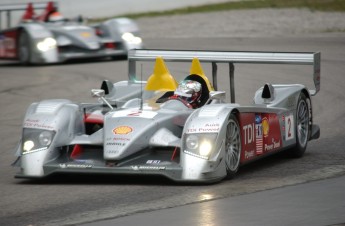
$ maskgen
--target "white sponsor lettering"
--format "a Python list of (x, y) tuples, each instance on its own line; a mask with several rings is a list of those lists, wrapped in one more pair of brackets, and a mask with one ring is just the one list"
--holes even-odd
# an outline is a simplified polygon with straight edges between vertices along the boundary
[(280, 141), (276, 141), (273, 139), (272, 138), (272, 143), (270, 144), (265, 144), (265, 151), (270, 151), (272, 150), (280, 147)]
[(90, 164), (59, 164), (60, 168), (84, 168), (82, 169), (87, 168), (91, 168), (94, 166)]
[(253, 150), (249, 151), (245, 151), (245, 159), (247, 159), (251, 158), (255, 156), (255, 151)]
[(167, 168), (163, 166), (132, 166), (132, 169), (135, 170), (164, 170)]
[(23, 125), (23, 127), (28, 128), (32, 128), (43, 129), (52, 130), (54, 129), (54, 125), (52, 123), (48, 124), (45, 122), (43, 122), (38, 119), (32, 119), (28, 118), (30, 119), (26, 119)]
[(250, 124), (243, 126), (244, 136), (244, 138), (245, 144), (249, 144), (253, 142), (254, 142), (254, 140), (255, 132), (254, 127), (255, 129), (254, 124)]
[(160, 160), (147, 160), (146, 164), (159, 164), (160, 162)]
[(106, 153), (109, 154), (118, 154), (119, 152), (119, 150), (114, 150), (110, 149), (112, 150), (106, 150)]
[(201, 132), (218, 132), (219, 131), (219, 127), (211, 127), (209, 128), (199, 128), (198, 131)]

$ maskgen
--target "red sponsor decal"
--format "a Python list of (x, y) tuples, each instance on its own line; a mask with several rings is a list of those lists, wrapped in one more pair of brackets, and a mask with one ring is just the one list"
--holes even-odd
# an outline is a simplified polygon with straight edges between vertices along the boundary
[[(261, 114), (263, 120), (262, 124), (263, 122), (262, 128), (263, 126), (264, 144), (264, 153), (274, 151), (280, 148), (282, 144), (281, 143), (281, 132), (280, 127), (279, 120), (276, 114), (272, 114), (264, 113), (266, 114)], [(266, 119), (268, 125), (264, 125), (264, 119)], [(264, 127), (266, 126), (267, 128)]]
[(136, 117), (140, 116), (142, 112), (140, 111), (136, 112), (133, 112), (127, 115), (128, 116), (136, 116)]
[(1, 34), (0, 35), (0, 58), (15, 58), (17, 57), (16, 40), (17, 34), (17, 30), (10, 30), (12, 31), (7, 31)]
[(244, 162), (249, 160), (255, 157), (255, 150), (256, 146), (255, 137), (255, 114), (253, 113), (244, 113), (240, 114), (239, 122), (241, 131), (241, 148), (242, 146), (241, 155), (241, 162)]
[(282, 146), (281, 139), (281, 133), (280, 126), (278, 118), (276, 114), (262, 113), (242, 113), (239, 118), (239, 122), (241, 131), (241, 143), (242, 147), (241, 154), (241, 162), (245, 162), (250, 160), (262, 154), (269, 152), (278, 150)]

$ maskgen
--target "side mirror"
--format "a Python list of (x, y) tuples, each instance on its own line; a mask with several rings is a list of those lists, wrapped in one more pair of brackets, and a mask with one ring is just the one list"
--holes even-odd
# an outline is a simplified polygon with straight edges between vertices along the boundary
[(91, 92), (92, 97), (96, 98), (100, 98), (105, 96), (105, 91), (102, 89), (92, 89)]
[(98, 98), (104, 102), (110, 109), (113, 109), (112, 105), (104, 98), (105, 94), (105, 91), (102, 89), (92, 89), (91, 92), (92, 97), (97, 98)]
[(221, 102), (225, 100), (226, 96), (226, 95), (225, 91), (211, 91), (209, 95), (210, 95), (210, 99), (213, 100), (217, 100), (221, 101)]

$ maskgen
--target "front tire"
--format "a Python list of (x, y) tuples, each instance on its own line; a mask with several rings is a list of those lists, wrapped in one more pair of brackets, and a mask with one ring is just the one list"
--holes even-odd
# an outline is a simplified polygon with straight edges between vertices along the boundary
[(230, 179), (234, 177), (238, 170), (239, 169), (241, 152), (241, 144), (240, 127), (237, 119), (235, 115), (231, 114), (229, 118), (226, 131), (225, 146), (225, 162), (227, 174), (227, 178), (229, 178)]
[(306, 150), (310, 134), (310, 107), (309, 100), (304, 93), (301, 93), (297, 104), (296, 115), (296, 127), (295, 131), (296, 133), (296, 146), (292, 149), (291, 149), (290, 153), (292, 157), (298, 158), (303, 156)]
[(22, 65), (26, 65), (30, 64), (31, 58), (31, 52), (30, 41), (28, 33), (26, 31), (22, 30), (19, 37), (18, 44), (18, 57)]

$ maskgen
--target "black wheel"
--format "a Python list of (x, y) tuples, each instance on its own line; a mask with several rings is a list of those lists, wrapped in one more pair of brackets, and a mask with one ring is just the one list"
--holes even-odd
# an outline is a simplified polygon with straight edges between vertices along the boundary
[(21, 31), (18, 42), (18, 56), (21, 64), (26, 65), (30, 64), (31, 54), (31, 50), (29, 36), (26, 31)]
[(292, 149), (290, 151), (291, 156), (297, 158), (303, 156), (307, 147), (308, 139), (309, 141), (310, 129), (310, 109), (309, 100), (305, 95), (304, 93), (301, 93), (297, 104), (296, 115), (295, 131), (296, 133), (296, 146)]
[(239, 168), (240, 163), (241, 147), (240, 127), (235, 115), (231, 114), (228, 121), (226, 133), (225, 146), (225, 161), (227, 173), (227, 178), (231, 178), (230, 179), (234, 177)]

